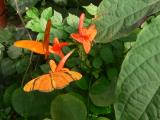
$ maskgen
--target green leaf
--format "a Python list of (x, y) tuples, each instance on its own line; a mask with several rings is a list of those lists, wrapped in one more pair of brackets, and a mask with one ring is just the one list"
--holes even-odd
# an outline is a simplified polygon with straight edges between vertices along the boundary
[[(18, 5), (19, 11), (22, 15), (27, 9), (27, 8), (32, 7), (37, 4), (40, 0), (16, 0)], [(8, 2), (16, 11), (16, 2), (12, 0), (8, 0)]]
[(116, 78), (117, 80), (118, 74), (118, 70), (115, 68), (108, 68), (107, 71), (107, 75), (110, 81), (111, 80), (112, 80)]
[(82, 77), (80, 80), (76, 81), (76, 85), (83, 90), (87, 90), (89, 86), (89, 79), (86, 77)]
[(106, 114), (108, 114), (112, 112), (112, 108), (109, 106), (102, 107), (96, 106), (92, 104), (89, 106), (89, 110), (95, 115)]
[(3, 100), (6, 106), (7, 104), (8, 106), (11, 105), (11, 99), (13, 91), (17, 88), (18, 88), (18, 85), (17, 84), (13, 84), (9, 86), (5, 91), (3, 96)]
[(51, 107), (51, 115), (53, 120), (86, 120), (87, 114), (87, 110), (85, 105), (81, 100), (76, 97), (69, 94), (63, 94), (65, 95), (60, 95), (55, 98), (52, 102)]
[(7, 51), (8, 56), (13, 59), (15, 59), (22, 55), (22, 49), (20, 48), (18, 48), (12, 45), (12, 46), (9, 47)]
[(42, 73), (48, 73), (50, 70), (50, 66), (47, 64), (42, 64), (44, 65), (40, 65), (40, 69), (44, 72)]
[(160, 95), (160, 73), (159, 75), (160, 67), (160, 53), (159, 55), (160, 47), (160, 36), (159, 32), (160, 28), (160, 16), (159, 16), (152, 20), (150, 24), (145, 26), (139, 34), (137, 38), (135, 46), (130, 50), (125, 59), (122, 65), (121, 71), (119, 77), (117, 85), (117, 102), (115, 105), (116, 120), (156, 120), (160, 117), (156, 116), (160, 109), (160, 103), (159, 105)]
[(8, 58), (5, 58), (1, 60), (0, 68), (1, 68), (2, 73), (4, 76), (8, 76), (12, 75), (16, 73), (15, 65), (13, 61), (12, 60)]
[(24, 73), (26, 70), (29, 64), (29, 58), (25, 57), (23, 59), (17, 60), (16, 65), (16, 69), (18, 74)]
[(95, 21), (97, 28), (98, 33), (96, 37), (96, 42), (105, 43), (109, 42), (113, 40), (126, 35), (131, 31), (141, 24), (146, 18), (146, 16), (148, 16), (159, 11), (160, 11), (160, 0), (103, 0), (100, 4), (98, 8), (97, 13), (95, 20)]
[(35, 39), (39, 40), (43, 40), (44, 38), (44, 33), (38, 33), (37, 38)]
[[(25, 27), (30, 29), (35, 32), (44, 32), (42, 26), (41, 27), (41, 23), (40, 19), (33, 19), (29, 21), (28, 21)], [(44, 29), (45, 29), (45, 28), (44, 27)]]
[(31, 8), (28, 10), (27, 9), (26, 15), (30, 18), (34, 18), (32, 19), (37, 18), (35, 19), (39, 18), (40, 13), (39, 12), (37, 8), (33, 7)]
[(111, 120), (108, 118), (104, 117), (100, 117), (96, 120)]
[(100, 51), (100, 56), (105, 63), (107, 64), (115, 62), (114, 61), (114, 57), (113, 52), (111, 48), (112, 47), (106, 46), (105, 46), (101, 48)]
[(60, 39), (63, 39), (68, 38), (68, 35), (64, 30), (53, 28), (51, 29), (51, 33), (53, 33), (52, 38), (57, 37)]
[(49, 114), (50, 107), (51, 101), (56, 93), (54, 91), (54, 95), (53, 93), (44, 93), (35, 91), (31, 92), (25, 92), (20, 88), (19, 88), (15, 90), (12, 96), (12, 103), (13, 107), (17, 113), (24, 117), (35, 116), (39, 116), (37, 117), (43, 116), (47, 114)]
[(92, 63), (93, 65), (93, 67), (98, 68), (100, 68), (102, 66), (103, 62), (100, 57), (95, 57)]
[(94, 15), (96, 15), (97, 11), (97, 6), (96, 6), (91, 3), (92, 4), (90, 4), (87, 6), (83, 6), (83, 8), (85, 8), (89, 14)]
[(1, 42), (8, 43), (10, 40), (11, 42), (11, 40), (13, 36), (13, 35), (9, 30), (5, 29), (0, 29), (0, 42), (3, 43)]
[(54, 10), (54, 14), (51, 18), (51, 19), (53, 26), (58, 26), (62, 25), (62, 18), (63, 20), (61, 13), (58, 12)]
[(72, 28), (73, 26), (73, 29), (77, 29), (78, 28), (79, 18), (78, 17), (74, 15), (69, 13), (69, 17), (68, 15), (67, 20), (68, 26), (69, 24)]
[(45, 18), (43, 19), (48, 20), (52, 17), (52, 7), (47, 7), (49, 8), (44, 9), (42, 13), (41, 14), (41, 18)]
[(109, 81), (104, 77), (102, 77), (93, 84), (89, 93), (89, 95), (94, 105), (95, 104), (97, 106), (107, 106), (114, 103), (115, 99), (115, 93), (116, 79), (113, 79), (109, 84)]

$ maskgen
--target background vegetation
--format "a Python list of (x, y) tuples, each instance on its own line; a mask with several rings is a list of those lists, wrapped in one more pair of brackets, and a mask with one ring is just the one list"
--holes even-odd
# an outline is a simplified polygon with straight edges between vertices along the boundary
[[(160, 68), (160, 57), (159, 53), (160, 49), (160, 18), (159, 14), (160, 8), (160, 0), (98, 0), (40, 0), (6, 0), (6, 5), (7, 27), (0, 29), (0, 115), (0, 120), (51, 120), (49, 119), (58, 120), (156, 120), (160, 119), (159, 112), (160, 92), (159, 88), (160, 84), (160, 78), (159, 74)], [(52, 23), (50, 42), (52, 45), (52, 41), (55, 36), (62, 41), (72, 41), (69, 34), (76, 32), (79, 16), (82, 11), (86, 14), (85, 27), (92, 23), (96, 24), (98, 33), (93, 44), (91, 52), (87, 55), (84, 53), (83, 48), (79, 45), (77, 45), (78, 51), (73, 54), (67, 62), (66, 66), (74, 70), (81, 72), (83, 76), (81, 80), (74, 82), (62, 90), (58, 90), (48, 93), (44, 93), (36, 91), (28, 93), (24, 92), (22, 88), (22, 81), (26, 82), (37, 76), (48, 73), (49, 69), (48, 63), (44, 60), (44, 56), (33, 54), (26, 50), (14, 47), (13, 44), (16, 40), (25, 39), (43, 39), (45, 27), (48, 19), (51, 19)], [(72, 49), (72, 45), (71, 47), (66, 47), (62, 50), (66, 53)], [(48, 58), (54, 59), (58, 62), (59, 58), (51, 54)]]

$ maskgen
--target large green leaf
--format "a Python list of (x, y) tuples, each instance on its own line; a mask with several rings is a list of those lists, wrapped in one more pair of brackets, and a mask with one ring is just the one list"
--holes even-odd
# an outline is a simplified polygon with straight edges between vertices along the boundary
[(99, 6), (95, 21), (98, 30), (98, 34), (96, 38), (96, 42), (99, 42), (104, 43), (109, 42), (115, 39), (125, 35), (138, 26), (143, 22), (146, 16), (150, 15), (159, 11), (160, 9), (160, 0), (103, 0)]
[(51, 101), (53, 98), (56, 93), (54, 92), (55, 94), (51, 93), (43, 93), (35, 91), (31, 92), (25, 92), (20, 88), (16, 89), (13, 93), (12, 98), (12, 103), (13, 107), (17, 113), (18, 113), (22, 116), (26, 117), (33, 116), (43, 116), (47, 114), (49, 114), (50, 106)]
[(84, 103), (78, 98), (69, 94), (63, 94), (65, 95), (60, 95), (53, 100), (51, 106), (51, 115), (53, 119), (54, 120), (86, 120), (87, 115), (87, 111)]
[(116, 104), (115, 105), (116, 116), (116, 120), (156, 120), (160, 119), (159, 115), (160, 107), (160, 73), (159, 75), (160, 69), (160, 17), (159, 15), (157, 18), (153, 19), (151, 24), (145, 26), (138, 36), (135, 45), (132, 49), (127, 55), (123, 63), (119, 78), (117, 85), (117, 91), (118, 99)]

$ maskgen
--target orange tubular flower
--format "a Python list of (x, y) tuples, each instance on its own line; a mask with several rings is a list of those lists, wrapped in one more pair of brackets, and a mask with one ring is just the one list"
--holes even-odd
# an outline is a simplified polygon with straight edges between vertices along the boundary
[(27, 49), (33, 52), (38, 54), (42, 54), (46, 56), (45, 57), (46, 59), (50, 52), (51, 53), (52, 53), (60, 56), (61, 58), (64, 57), (64, 56), (61, 49), (63, 48), (63, 47), (68, 45), (69, 44), (65, 42), (59, 43), (59, 41), (57, 37), (56, 39), (55, 37), (53, 46), (50, 46), (49, 43), (50, 30), (51, 26), (51, 20), (48, 20), (45, 31), (44, 40), (43, 42), (39, 42), (36, 40), (20, 40), (15, 42), (14, 45), (14, 46)]
[(62, 59), (64, 56), (64, 55), (62, 51), (62, 49), (64, 46), (68, 46), (68, 43), (66, 42), (62, 42), (60, 43), (58, 39), (59, 38), (54, 38), (53, 45), (49, 50), (51, 52), (52, 52), (57, 55), (61, 57)]
[(95, 24), (92, 24), (88, 27), (87, 28), (83, 27), (83, 26), (85, 15), (83, 12), (80, 16), (78, 28), (78, 33), (73, 33), (72, 32), (71, 37), (80, 43), (83, 44), (84, 49), (87, 55), (90, 51), (91, 47), (91, 43), (94, 39), (97, 33), (96, 27)]
[(51, 70), (48, 74), (45, 74), (33, 79), (34, 80), (29, 81), (24, 87), (24, 91), (29, 92), (35, 90), (37, 90), (43, 92), (50, 92), (56, 89), (61, 89), (67, 86), (70, 82), (78, 80), (80, 80), (82, 76), (79, 72), (72, 71), (67, 68), (64, 68), (64, 65), (66, 61), (73, 52), (73, 51), (74, 50), (70, 51), (67, 55), (62, 58), (58, 65), (57, 66), (54, 60), (50, 60), (49, 63)]

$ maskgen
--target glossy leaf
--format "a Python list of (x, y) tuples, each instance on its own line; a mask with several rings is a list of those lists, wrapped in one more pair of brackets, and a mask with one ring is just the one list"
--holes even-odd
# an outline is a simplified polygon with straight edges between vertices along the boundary
[(81, 100), (74, 96), (67, 94), (63, 94), (65, 95), (60, 95), (55, 98), (52, 102), (51, 107), (51, 115), (53, 120), (86, 120), (87, 114), (87, 110), (85, 105)]
[(36, 91), (27, 93), (25, 92), (20, 88), (19, 88), (15, 90), (12, 96), (12, 103), (13, 107), (17, 113), (18, 113), (22, 116), (26, 117), (31, 116), (44, 116), (45, 114), (49, 114), (51, 100), (52, 100), (55, 94), (51, 93), (41, 93)]
[(152, 22), (148, 25), (144, 26), (144, 27), (138, 36), (134, 47), (129, 52), (126, 56), (126, 57), (123, 63), (121, 71), (119, 77), (117, 87), (117, 93), (118, 97), (117, 102), (115, 105), (116, 116), (116, 120), (156, 120), (160, 117), (156, 115), (158, 115), (160, 108), (160, 73), (159, 75), (160, 67), (160, 53), (159, 55), (160, 47), (160, 36), (159, 32), (160, 28), (160, 16), (159, 16), (152, 20)]
[(97, 14), (95, 17), (95, 22), (98, 30), (98, 34), (96, 38), (96, 42), (105, 43), (109, 42), (115, 39), (126, 35), (131, 31), (141, 24), (143, 23), (143, 22), (146, 18), (146, 16), (148, 16), (159, 11), (160, 11), (160, 0), (103, 0), (100, 4), (98, 8)]

